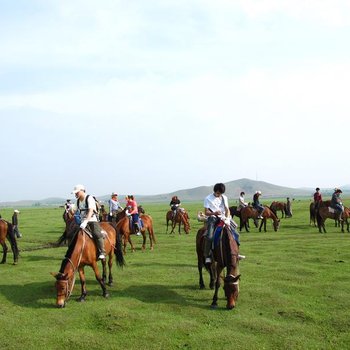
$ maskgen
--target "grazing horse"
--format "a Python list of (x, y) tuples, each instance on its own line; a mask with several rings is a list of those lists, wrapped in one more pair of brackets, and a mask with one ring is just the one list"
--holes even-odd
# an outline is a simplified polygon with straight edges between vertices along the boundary
[(277, 211), (281, 211), (282, 215), (282, 219), (283, 218), (287, 216), (286, 211), (286, 203), (281, 202), (277, 201), (273, 201), (270, 206), (270, 208), (276, 216), (277, 218)]
[[(214, 262), (207, 268), (210, 273), (211, 280), (210, 284), (211, 288), (215, 278), (215, 289), (211, 307), (217, 309), (218, 291), (220, 287), (220, 282), (222, 271), (226, 266), (226, 276), (224, 279), (224, 289), (227, 302), (226, 307), (228, 309), (232, 309), (235, 307), (239, 292), (239, 280), (240, 276), (239, 271), (239, 247), (230, 230), (221, 222), (214, 232), (213, 241), (214, 241), (213, 256)], [(198, 260), (198, 268), (200, 275), (200, 287), (204, 288), (203, 278), (201, 273), (204, 259), (204, 241), (205, 227), (198, 231), (197, 235), (196, 244)]]
[[(328, 217), (335, 220), (335, 225), (337, 228), (338, 220), (338, 215), (334, 209), (329, 206), (323, 205), (322, 204), (316, 213), (317, 222), (318, 228), (320, 233), (322, 233), (322, 228), (324, 233), (326, 233), (325, 225), (325, 221)], [(342, 217), (344, 214), (343, 212)]]
[(280, 221), (274, 213), (269, 207), (265, 206), (264, 208), (265, 208), (262, 214), (263, 218), (260, 225), (259, 230), (260, 233), (262, 228), (264, 225), (264, 232), (267, 232), (266, 227), (267, 219), (272, 219), (273, 221), (273, 228), (276, 233), (279, 228)]
[(199, 275), (199, 283), (200, 289), (205, 289), (205, 286), (203, 278), (203, 274), (202, 271), (204, 266), (206, 270), (207, 270), (210, 276), (210, 289), (214, 289), (216, 277), (216, 273), (215, 264), (213, 261), (209, 266), (205, 264), (204, 248), (205, 242), (205, 238), (206, 228), (204, 227), (200, 229), (199, 229), (196, 236), (196, 244), (197, 260), (197, 264)]
[(185, 233), (188, 234), (190, 230), (190, 226), (188, 213), (184, 210), (184, 209), (180, 208), (176, 211), (175, 219), (173, 216), (173, 211), (169, 210), (166, 215), (166, 220), (167, 228), (166, 232), (168, 232), (168, 229), (169, 221), (173, 222), (172, 223), (172, 229), (170, 233), (170, 234), (174, 233), (174, 230), (176, 226), (176, 224), (178, 224), (179, 230), (179, 234), (181, 234), (181, 224), (183, 224)]
[[(146, 246), (146, 230), (148, 231), (150, 243), (150, 249), (153, 250), (153, 246), (156, 242), (153, 227), (153, 220), (151, 216), (143, 213), (140, 217), (142, 224), (140, 228), (140, 231), (143, 237), (142, 250), (145, 250)], [(127, 242), (131, 245), (131, 248), (134, 253), (135, 248), (131, 240), (131, 234), (134, 234), (133, 229), (130, 224), (130, 219), (126, 216), (124, 211), (124, 217), (117, 222), (116, 227), (116, 231), (124, 236), (124, 246), (123, 251), (125, 255)]]
[(16, 265), (18, 261), (19, 252), (15, 235), (13, 232), (13, 228), (12, 224), (2, 219), (0, 219), (0, 243), (2, 247), (3, 251), (3, 257), (0, 263), (1, 264), (2, 264), (6, 263), (6, 259), (8, 250), (8, 248), (6, 244), (6, 238), (9, 240), (13, 254), (14, 260), (13, 265)]
[[(107, 291), (104, 278), (100, 274), (97, 265), (97, 249), (96, 244), (93, 239), (89, 236), (85, 230), (79, 228), (78, 232), (74, 236), (69, 246), (58, 273), (51, 273), (56, 279), (55, 285), (57, 294), (56, 301), (56, 305), (61, 308), (65, 306), (73, 290), (75, 281), (75, 274), (78, 269), (81, 286), (81, 294), (77, 301), (85, 301), (87, 293), (84, 266), (91, 266), (94, 271), (96, 280), (98, 281), (102, 289), (102, 293), (105, 298), (109, 296)], [(113, 280), (111, 272), (113, 257), (115, 253), (117, 265), (124, 267), (125, 263), (122, 251), (121, 236), (116, 234), (116, 230), (109, 223), (101, 223), (101, 226), (106, 233), (105, 244), (105, 251), (109, 258), (108, 264), (110, 269), (109, 284), (111, 285)]]

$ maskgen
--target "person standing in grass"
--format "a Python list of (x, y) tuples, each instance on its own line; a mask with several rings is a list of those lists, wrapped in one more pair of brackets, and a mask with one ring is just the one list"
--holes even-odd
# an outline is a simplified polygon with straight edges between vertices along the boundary
[(12, 217), (13, 232), (14, 234), (17, 238), (21, 238), (22, 236), (23, 235), (19, 232), (18, 225), (18, 215), (20, 212), (19, 210), (15, 209), (13, 214)]

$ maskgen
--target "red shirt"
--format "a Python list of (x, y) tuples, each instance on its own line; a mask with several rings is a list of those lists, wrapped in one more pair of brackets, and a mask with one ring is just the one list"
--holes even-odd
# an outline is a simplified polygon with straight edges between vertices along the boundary
[(132, 214), (136, 214), (138, 213), (138, 209), (137, 204), (135, 200), (128, 200), (127, 205), (128, 206), (132, 207), (131, 208), (130, 212), (128, 213)]
[(314, 202), (322, 202), (322, 197), (321, 193), (317, 192), (315, 192), (314, 195)]

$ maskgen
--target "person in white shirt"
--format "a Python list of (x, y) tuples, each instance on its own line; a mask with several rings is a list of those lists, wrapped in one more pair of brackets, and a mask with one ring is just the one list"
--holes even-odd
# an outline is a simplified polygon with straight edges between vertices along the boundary
[(226, 187), (223, 183), (214, 184), (213, 193), (207, 196), (204, 201), (204, 214), (208, 217), (207, 222), (207, 229), (205, 243), (204, 247), (205, 261), (206, 264), (210, 264), (212, 260), (210, 255), (211, 253), (211, 247), (214, 230), (217, 223), (221, 220), (225, 221), (226, 219), (230, 217), (230, 213), (229, 208), (227, 196), (224, 195)]
[(123, 209), (118, 200), (118, 194), (114, 192), (113, 192), (109, 201), (109, 221), (114, 222), (116, 222), (116, 218), (118, 213), (123, 210)]
[(80, 228), (84, 229), (88, 228), (92, 234), (96, 242), (98, 253), (98, 260), (104, 260), (106, 257), (104, 245), (104, 236), (101, 230), (98, 220), (98, 213), (95, 198), (91, 195), (87, 195), (85, 191), (85, 187), (80, 184), (75, 186), (72, 193), (74, 194), (77, 200), (76, 205), (81, 214), (81, 221)]
[(237, 209), (240, 210), (245, 207), (248, 206), (248, 203), (246, 203), (244, 198), (245, 194), (245, 192), (241, 192), (239, 198), (239, 204)]

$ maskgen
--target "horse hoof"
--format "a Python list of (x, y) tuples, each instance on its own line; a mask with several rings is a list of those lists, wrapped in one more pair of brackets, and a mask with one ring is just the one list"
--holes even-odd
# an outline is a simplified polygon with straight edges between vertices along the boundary
[(109, 298), (109, 293), (105, 293), (103, 296), (103, 297), (108, 298)]
[(217, 309), (218, 307), (218, 305), (216, 304), (212, 304), (211, 307), (211, 309)]
[(85, 298), (82, 297), (78, 297), (80, 298), (76, 299), (77, 302), (85, 302)]

